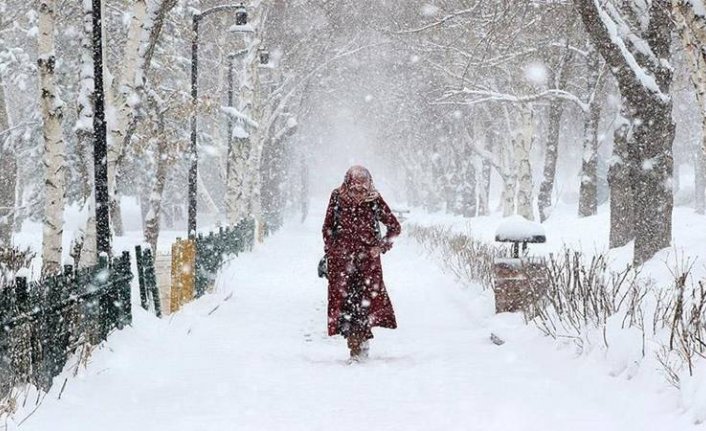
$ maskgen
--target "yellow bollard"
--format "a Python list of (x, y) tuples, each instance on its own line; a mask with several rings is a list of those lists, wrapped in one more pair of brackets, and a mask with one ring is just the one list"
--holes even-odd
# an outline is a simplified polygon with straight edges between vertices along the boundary
[(185, 304), (189, 302), (194, 298), (195, 284), (195, 267), (196, 247), (195, 240), (190, 239), (178, 241), (172, 245), (172, 258), (171, 273), (172, 283), (170, 303), (170, 310), (172, 313), (177, 311)]

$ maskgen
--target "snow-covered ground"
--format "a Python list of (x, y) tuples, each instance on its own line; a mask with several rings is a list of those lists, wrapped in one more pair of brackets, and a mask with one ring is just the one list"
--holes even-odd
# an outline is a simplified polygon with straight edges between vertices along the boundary
[[(385, 276), (398, 317), (398, 330), (377, 330), (369, 361), (348, 366), (344, 340), (326, 337), (325, 282), (317, 278), (315, 269), (322, 250), (317, 216), (305, 225), (289, 224), (250, 253), (239, 256), (220, 274), (216, 292), (186, 306), (180, 313), (161, 321), (138, 310), (133, 327), (117, 333), (94, 354), (88, 367), (69, 379), (59, 400), (63, 376), (19, 430), (170, 430), (537, 430), (646, 431), (694, 429), (690, 416), (680, 411), (678, 393), (664, 384), (610, 377), (601, 362), (575, 357), (572, 349), (561, 349), (515, 315), (495, 315), (491, 295), (475, 286), (462, 286), (409, 238), (402, 237), (384, 258)], [(32, 412), (34, 396), (14, 418), (18, 422)], [(499, 347), (489, 341), (491, 331), (503, 337), (507, 342)]]

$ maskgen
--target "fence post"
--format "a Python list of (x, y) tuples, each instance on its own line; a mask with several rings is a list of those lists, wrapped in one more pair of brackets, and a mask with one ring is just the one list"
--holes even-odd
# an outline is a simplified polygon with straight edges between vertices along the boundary
[(145, 250), (143, 255), (144, 267), (144, 278), (146, 291), (151, 294), (155, 310), (156, 317), (162, 318), (161, 301), (157, 284), (154, 264), (151, 249)]
[(29, 310), (29, 295), (27, 279), (24, 277), (17, 277), (15, 281), (15, 295), (18, 312), (19, 315), (26, 314)]
[(144, 266), (143, 257), (142, 253), (141, 246), (137, 245), (135, 248), (136, 263), (138, 279), (140, 297), (141, 303), (141, 307), (146, 310), (148, 310), (148, 306), (147, 293), (145, 285), (144, 272)]
[(71, 265), (65, 265), (64, 269), (64, 273), (68, 275), (66, 289), (67, 304), (68, 304), (66, 317), (67, 321), (68, 338), (67, 339), (68, 346), (76, 346), (80, 338), (81, 302), (78, 297), (79, 272)]
[(30, 303), (28, 283), (26, 277), (16, 277), (14, 285), (14, 294), (17, 313), (13, 315), (17, 320), (9, 331), (9, 351), (12, 352), (11, 356), (11, 364), (10, 368), (15, 381), (28, 382), (31, 372), (32, 364), (36, 362), (33, 355), (34, 351), (33, 347), (31, 343), (33, 330), (28, 317), (30, 309)]
[(117, 325), (120, 329), (132, 323), (131, 302), (131, 285), (132, 275), (130, 265), (130, 255), (128, 251), (123, 251), (122, 256), (120, 257), (116, 266), (117, 278), (115, 282), (117, 284), (113, 288), (116, 293), (118, 308), (118, 316)]
[(93, 277), (96, 295), (98, 295), (95, 301), (98, 307), (98, 321), (96, 323), (97, 334), (93, 344), (97, 344), (106, 339), (109, 328), (109, 299), (104, 291), (106, 283), (110, 276), (108, 260), (107, 256), (101, 255)]
[(208, 254), (207, 245), (208, 238), (204, 238), (203, 234), (198, 234), (195, 242), (196, 246), (196, 250), (194, 262), (195, 278), (194, 282), (195, 286), (195, 297), (198, 298), (202, 296), (205, 292), (206, 277), (205, 274), (207, 264), (209, 256)]

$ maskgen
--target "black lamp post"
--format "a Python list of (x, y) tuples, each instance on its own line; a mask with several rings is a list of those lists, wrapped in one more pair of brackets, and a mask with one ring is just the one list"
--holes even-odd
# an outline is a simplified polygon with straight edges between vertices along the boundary
[(197, 148), (197, 119), (198, 97), (198, 62), (199, 24), (202, 19), (215, 13), (227, 11), (235, 11), (236, 23), (237, 26), (242, 26), (247, 24), (247, 12), (243, 3), (235, 5), (226, 5), (216, 6), (194, 15), (192, 23), (192, 52), (191, 85), (192, 106), (191, 125), (190, 157), (191, 161), (188, 177), (188, 233), (189, 237), (195, 237), (196, 233), (197, 201), (198, 155)]
[(259, 48), (259, 51), (258, 49), (260, 64), (263, 65), (268, 65), (269, 63), (270, 56), (269, 51), (265, 48)]
[(107, 133), (105, 117), (105, 102), (103, 76), (102, 23), (101, 10), (101, 0), (92, 0), (92, 36), (94, 71), (94, 114), (93, 118), (94, 148), (94, 181), (97, 248), (98, 258), (102, 255), (111, 256), (111, 248), (109, 208), (108, 176), (107, 167)]

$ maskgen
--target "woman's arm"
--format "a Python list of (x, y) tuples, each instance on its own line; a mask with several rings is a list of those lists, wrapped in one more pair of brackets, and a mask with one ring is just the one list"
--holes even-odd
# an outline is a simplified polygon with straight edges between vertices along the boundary
[(379, 219), (386, 227), (386, 235), (382, 238), (380, 246), (381, 251), (384, 253), (392, 248), (394, 238), (400, 235), (401, 231), (401, 226), (397, 219), (381, 195), (378, 199)]
[(329, 249), (332, 246), (334, 233), (335, 215), (334, 216), (337, 197), (337, 192), (335, 189), (331, 194), (326, 213), (324, 223), (322, 229), (323, 238), (324, 242), (324, 250), (327, 254)]

